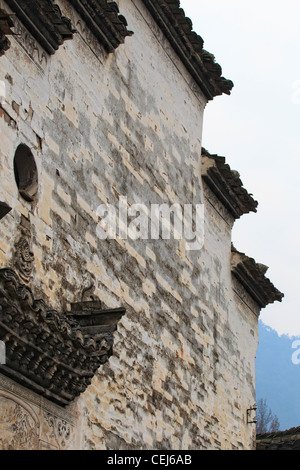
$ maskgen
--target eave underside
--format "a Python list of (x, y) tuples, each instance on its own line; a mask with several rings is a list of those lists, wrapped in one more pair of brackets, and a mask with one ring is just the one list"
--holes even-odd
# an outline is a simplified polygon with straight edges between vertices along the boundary
[(192, 21), (186, 16), (184, 11), (180, 6), (179, 0), (142, 0), (145, 5), (167, 38), (180, 59), (197, 83), (209, 101), (216, 96), (224, 94), (230, 94), (233, 87), (233, 82), (223, 77), (221, 65), (217, 64), (213, 55), (203, 49), (203, 40), (193, 29)]
[(238, 172), (231, 170), (230, 166), (227, 164), (225, 158), (217, 155), (212, 155), (204, 149), (202, 151), (202, 178), (212, 191), (235, 219), (239, 219), (243, 215), (252, 212), (257, 212), (258, 202), (254, 200), (253, 196), (244, 188)]

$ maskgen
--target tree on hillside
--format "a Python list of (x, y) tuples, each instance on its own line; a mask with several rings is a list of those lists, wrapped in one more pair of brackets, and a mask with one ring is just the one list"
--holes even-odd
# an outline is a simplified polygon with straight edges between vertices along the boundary
[(259, 399), (257, 403), (257, 434), (261, 434), (271, 432), (275, 432), (279, 431), (280, 425), (279, 421), (276, 415), (273, 414), (270, 408), (269, 408), (265, 399)]

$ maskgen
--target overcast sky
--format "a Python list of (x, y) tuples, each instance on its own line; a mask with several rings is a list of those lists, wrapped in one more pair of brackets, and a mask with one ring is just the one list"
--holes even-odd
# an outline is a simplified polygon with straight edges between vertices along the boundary
[(225, 157), (232, 169), (239, 171), (244, 185), (259, 203), (258, 213), (243, 216), (235, 225), (233, 233), (233, 242), (237, 249), (254, 258), (257, 262), (270, 266), (267, 275), (277, 288), (286, 295), (283, 302), (270, 305), (262, 311), (261, 320), (280, 334), (300, 335), (299, 257), (300, 229), (299, 211), (300, 207), (299, 187), (300, 171), (300, 0), (253, 0), (249, 3), (238, 0), (181, 0), (181, 6), (192, 20), (195, 30), (204, 40), (204, 48), (216, 56), (216, 60), (222, 67), (224, 76), (234, 82), (235, 86), (230, 97), (224, 96), (215, 98), (207, 107), (204, 120), (203, 145), (208, 151)]

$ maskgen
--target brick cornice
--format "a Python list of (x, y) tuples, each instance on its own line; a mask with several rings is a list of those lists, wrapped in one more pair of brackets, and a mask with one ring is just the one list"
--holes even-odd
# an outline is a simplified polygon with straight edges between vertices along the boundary
[(55, 4), (53, 0), (32, 0), (28, 1), (24, 0), (6, 0), (6, 2), (11, 9), (17, 16), (26, 28), (45, 50), (50, 54), (54, 54), (57, 49), (62, 45), (65, 40), (72, 39), (75, 31), (73, 28), (69, 19), (62, 15), (59, 7)]
[(167, 38), (184, 65), (193, 77), (209, 101), (216, 96), (224, 94), (230, 94), (233, 87), (233, 82), (227, 79), (222, 76), (222, 69), (220, 65), (216, 63), (215, 58), (212, 54), (203, 49), (204, 41), (193, 29), (192, 21), (186, 16), (184, 11), (180, 6), (180, 0), (142, 0), (145, 5)]
[(241, 216), (250, 212), (257, 212), (258, 202), (254, 200), (253, 196), (244, 188), (239, 173), (231, 169), (227, 163), (225, 158), (217, 155), (213, 155), (204, 149), (202, 149), (202, 177), (205, 182), (220, 201), (232, 215), (235, 219), (239, 219)]

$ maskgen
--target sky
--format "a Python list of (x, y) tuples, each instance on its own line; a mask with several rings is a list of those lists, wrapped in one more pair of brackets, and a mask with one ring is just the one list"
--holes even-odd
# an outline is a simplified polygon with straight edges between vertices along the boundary
[(211, 153), (223, 156), (232, 169), (239, 172), (244, 186), (259, 203), (258, 212), (245, 215), (235, 223), (233, 231), (233, 242), (236, 248), (259, 263), (269, 266), (267, 276), (278, 289), (285, 294), (284, 301), (271, 304), (262, 310), (260, 319), (280, 335), (300, 336), (300, 298), (299, 294), (300, 238), (300, 200), (299, 193), (300, 169), (300, 0), (253, 0), (249, 3), (238, 0), (181, 0), (181, 6), (193, 23), (193, 29), (204, 39), (204, 49), (213, 54), (223, 70), (223, 76), (233, 81), (235, 86), (230, 96), (217, 97), (207, 105), (204, 117), (203, 146)]

